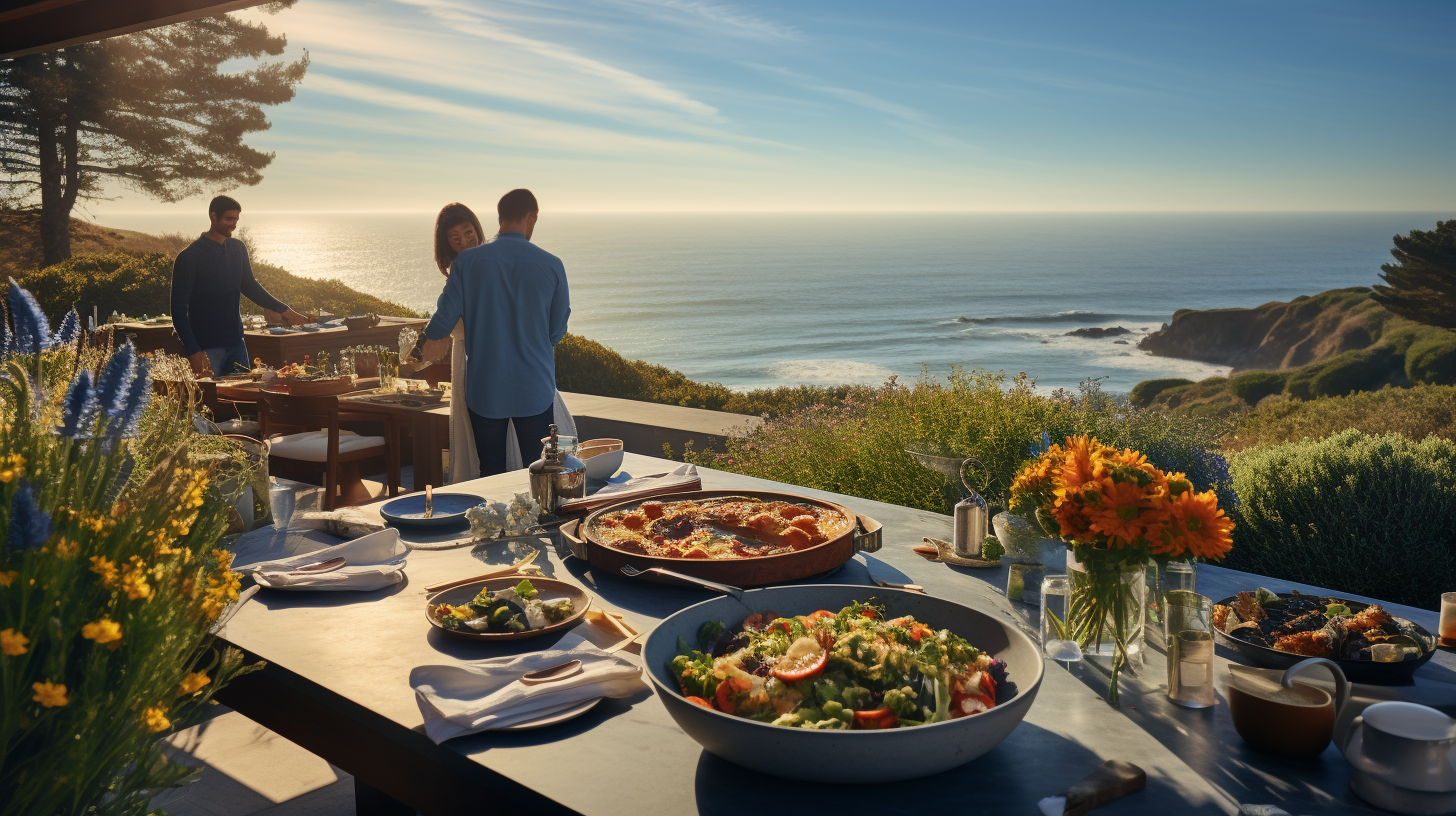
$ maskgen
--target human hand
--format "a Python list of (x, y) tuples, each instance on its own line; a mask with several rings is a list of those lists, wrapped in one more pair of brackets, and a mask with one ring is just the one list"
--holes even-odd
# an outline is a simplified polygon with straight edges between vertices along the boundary
[(433, 362), (442, 359), (451, 352), (451, 342), (450, 338), (446, 338), (439, 340), (430, 340), (426, 339), (421, 350), (424, 361)]
[(298, 325), (310, 323), (316, 323), (318, 319), (317, 315), (309, 315), (303, 314), (291, 309), (289, 309), (283, 316), (284, 321), (289, 325)]
[(195, 376), (203, 377), (212, 375), (210, 360), (204, 351), (199, 351), (192, 354), (187, 357)]

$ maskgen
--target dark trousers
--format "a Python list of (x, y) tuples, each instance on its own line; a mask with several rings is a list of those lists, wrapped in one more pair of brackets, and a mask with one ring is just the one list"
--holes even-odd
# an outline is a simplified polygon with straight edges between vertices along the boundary
[(544, 412), (533, 416), (495, 419), (481, 416), (470, 410), (469, 414), (480, 464), (480, 476), (485, 477), (506, 472), (506, 436), (508, 424), (513, 422), (523, 464), (528, 466), (539, 458), (542, 446), (540, 440), (549, 436), (549, 429), (554, 420), (554, 402)]

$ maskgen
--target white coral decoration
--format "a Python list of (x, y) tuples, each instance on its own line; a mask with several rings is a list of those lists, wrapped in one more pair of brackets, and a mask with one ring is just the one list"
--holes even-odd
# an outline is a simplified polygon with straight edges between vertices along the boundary
[(467, 510), (466, 517), (471, 525), (473, 539), (477, 541), (494, 539), (504, 536), (516, 536), (528, 534), (533, 526), (537, 524), (540, 513), (540, 505), (527, 493), (517, 494), (509, 505), (501, 502), (487, 502)]

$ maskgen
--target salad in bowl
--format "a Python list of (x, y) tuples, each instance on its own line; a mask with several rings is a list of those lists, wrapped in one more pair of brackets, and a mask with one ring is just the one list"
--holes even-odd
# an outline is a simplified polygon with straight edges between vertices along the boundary
[(807, 615), (783, 616), (773, 612), (752, 613), (735, 628), (713, 619), (699, 626), (695, 645), (680, 635), (668, 669), (687, 702), (722, 713), (783, 727), (814, 730), (878, 730), (909, 727), (972, 716), (996, 708), (998, 685), (1007, 681), (1007, 665), (947, 629), (934, 630), (911, 615), (888, 616), (885, 605), (855, 601), (835, 612), (822, 609)]

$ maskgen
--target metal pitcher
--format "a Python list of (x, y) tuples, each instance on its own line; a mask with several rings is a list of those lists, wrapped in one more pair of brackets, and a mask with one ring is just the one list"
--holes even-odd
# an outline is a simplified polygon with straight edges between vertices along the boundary
[(989, 518), (987, 502), (972, 486), (966, 476), (966, 469), (972, 465), (979, 466), (989, 483), (989, 471), (979, 459), (967, 458), (960, 463), (958, 474), (968, 496), (954, 506), (953, 545), (956, 556), (963, 558), (981, 559), (982, 543), (987, 535)]
[(542, 439), (543, 448), (542, 457), (528, 467), (531, 495), (540, 504), (543, 513), (552, 514), (565, 501), (586, 497), (586, 470), (583, 462), (562, 450), (558, 443), (558, 430), (556, 424), (551, 424), (549, 437)]

